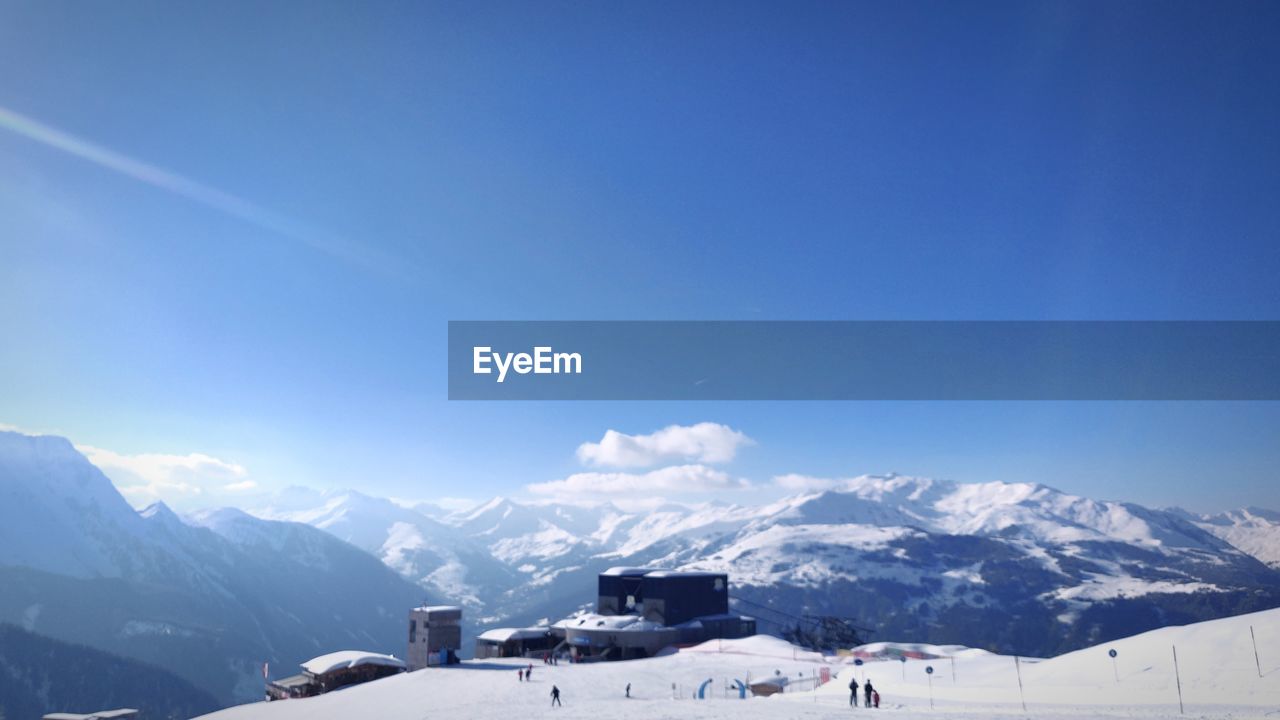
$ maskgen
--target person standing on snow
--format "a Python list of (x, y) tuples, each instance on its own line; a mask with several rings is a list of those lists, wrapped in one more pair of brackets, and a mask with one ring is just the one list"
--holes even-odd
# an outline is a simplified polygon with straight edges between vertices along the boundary
[(518, 670), (518, 675), (519, 681), (523, 682), (524, 680), (524, 669), (522, 668)]
[(872, 698), (874, 691), (872, 684), (869, 678), (867, 678), (864, 685), (864, 707), (872, 707)]
[(560, 695), (560, 691), (557, 686), (553, 685), (551, 690), (552, 706), (561, 706)]
[(874, 708), (879, 708), (880, 704), (880, 695), (878, 691), (874, 691), (873, 696)]
[(859, 685), (856, 678), (852, 678), (848, 686), (851, 692), (850, 699), (850, 706), (857, 707), (858, 703), (857, 701), (858, 695)]
[(631, 683), (628, 682), (625, 689), (625, 695), (628, 699), (632, 696), (630, 694), (631, 690)]

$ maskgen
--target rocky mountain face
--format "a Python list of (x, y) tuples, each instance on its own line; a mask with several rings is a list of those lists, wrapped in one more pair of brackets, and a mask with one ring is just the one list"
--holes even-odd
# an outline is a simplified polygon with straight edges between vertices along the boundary
[(13, 625), (0, 624), (0, 714), (7, 718), (38, 718), (51, 711), (84, 713), (119, 708), (146, 709), (147, 718), (187, 718), (216, 710), (220, 705), (212, 696), (179, 677), (162, 669), (80, 645), (65, 643), (25, 631)]
[(336, 649), (356, 648), (404, 654), (406, 613), (425, 593), (365, 552), (309, 525), (264, 520), (230, 510), (200, 517), (204, 525), (184, 521), (161, 503), (137, 513), (119, 494), (108, 479), (63, 438), (0, 432), (0, 620), (55, 639), (89, 646), (164, 668), (226, 703), (262, 697), (262, 664), (290, 673), (305, 659)]

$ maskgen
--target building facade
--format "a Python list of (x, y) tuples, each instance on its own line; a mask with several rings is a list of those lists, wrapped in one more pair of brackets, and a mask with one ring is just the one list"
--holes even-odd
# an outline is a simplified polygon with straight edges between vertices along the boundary
[(727, 573), (685, 572), (643, 568), (618, 567), (607, 570), (598, 577), (597, 613), (568, 618), (553, 626), (574, 658), (589, 661), (648, 657), (667, 646), (699, 643), (710, 639), (747, 637), (756, 633), (755, 619), (729, 613), (729, 583)]
[(561, 640), (548, 627), (518, 628), (499, 628), (486, 631), (477, 637), (475, 645), (475, 658), (518, 657), (538, 657), (551, 652)]
[(408, 647), (407, 658), (410, 671), (432, 666), (458, 663), (457, 651), (461, 648), (461, 629), (462, 609), (456, 606), (425, 606), (412, 609), (409, 614)]

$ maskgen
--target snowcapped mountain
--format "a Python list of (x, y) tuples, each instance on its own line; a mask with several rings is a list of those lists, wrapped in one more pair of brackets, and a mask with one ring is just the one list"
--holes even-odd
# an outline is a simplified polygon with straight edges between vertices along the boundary
[(0, 619), (59, 640), (87, 645), (165, 668), (226, 702), (261, 696), (261, 663), (292, 665), (326, 651), (351, 646), (402, 653), (405, 610), (421, 600), (423, 590), (402, 579), (365, 552), (309, 525), (264, 520), (234, 511), (208, 512), (188, 523), (160, 502), (136, 513), (116, 491), (108, 479), (65, 439), (0, 431)]
[[(261, 517), (309, 525), (320, 529), (373, 555), (402, 576), (424, 588), (433, 599), (461, 604), (474, 609), (483, 607), (485, 597), (502, 591), (516, 580), (516, 573), (467, 536), (418, 512), (385, 499), (372, 497), (353, 491), (317, 494), (314, 499), (320, 504), (304, 509), (297, 509), (298, 491), (290, 491), (285, 505), (278, 504), (255, 512)], [(197, 522), (205, 522), (197, 515)]]
[[(1127, 503), (1097, 501), (1034, 484), (971, 484), (891, 475), (857, 477), (826, 491), (804, 493), (760, 506), (709, 503), (691, 507), (668, 505), (646, 513), (627, 513), (609, 504), (586, 507), (496, 499), (428, 525), (434, 534), (421, 534), (420, 563), (408, 572), (383, 549), (401, 523), (422, 527), (427, 518), (406, 518), (412, 511), (351, 493), (337, 494), (322, 506), (287, 517), (333, 531), (382, 557), (392, 567), (449, 600), (449, 587), (423, 581), (435, 561), (429, 550), (489, 558), (482, 576), (467, 567), (456, 599), (469, 603), (490, 622), (521, 623), (560, 616), (593, 600), (595, 574), (612, 565), (642, 565), (730, 572), (742, 609), (782, 623), (783, 617), (758, 608), (852, 617), (878, 632), (922, 641), (985, 644), (996, 649), (1046, 655), (1133, 630), (1280, 605), (1280, 574), (1243, 550), (1214, 532), (1214, 521)], [(1256, 512), (1249, 515), (1250, 528), (1267, 518)], [(1276, 547), (1264, 537), (1255, 544), (1263, 549)], [(369, 533), (361, 541), (353, 532), (357, 525)], [(501, 578), (482, 590), (481, 580)]]
[(1211, 515), (1195, 515), (1188, 513), (1184, 515), (1199, 527), (1257, 558), (1273, 568), (1280, 569), (1280, 513), (1259, 508), (1252, 507)]
[(147, 565), (152, 549), (147, 541), (147, 524), (118, 493), (106, 477), (79, 454), (67, 440), (54, 437), (33, 437), (11, 432), (0, 432), (0, 532), (5, 539), (4, 560), (74, 577), (120, 577)]
[(728, 571), (740, 610), (760, 617), (762, 629), (778, 631), (787, 618), (804, 613), (850, 617), (884, 637), (941, 644), (958, 643), (1043, 657), (1140, 630), (1280, 606), (1280, 571), (1259, 561), (1275, 557), (1276, 514), (1253, 509), (1213, 517), (1078, 497), (1036, 484), (965, 484), (893, 475), (856, 477), (826, 491), (802, 493), (762, 505), (669, 505), (638, 514), (605, 504), (588, 507), (497, 498), (468, 511), (430, 516), (394, 502), (351, 491), (322, 493), (294, 487), (253, 513), (224, 508), (179, 517), (162, 503), (135, 512), (99, 471), (62, 438), (0, 433), (0, 619), (63, 641), (78, 642), (167, 668), (226, 702), (259, 695), (261, 661), (288, 668), (308, 657), (346, 646), (399, 654), (404, 644), (403, 609), (424, 600), (465, 604), (469, 626), (514, 625), (561, 617), (594, 601), (596, 573), (616, 564)]

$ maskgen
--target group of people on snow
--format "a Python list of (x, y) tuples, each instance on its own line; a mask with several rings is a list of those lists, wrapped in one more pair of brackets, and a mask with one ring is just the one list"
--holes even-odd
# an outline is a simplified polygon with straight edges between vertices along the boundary
[[(864, 707), (871, 708), (878, 708), (880, 704), (880, 695), (873, 687), (868, 677), (863, 687), (864, 693)], [(858, 707), (858, 700), (859, 686), (856, 677), (850, 679), (849, 688), (851, 692), (850, 699), (850, 706), (854, 707)]]
[[(530, 662), (526, 667), (522, 667), (518, 669), (518, 680), (521, 682), (531, 682), (531, 677), (533, 666)], [(552, 707), (562, 706), (560, 698), (561, 692), (557, 685), (553, 684), (550, 694)], [(628, 685), (628, 693), (630, 686)]]

